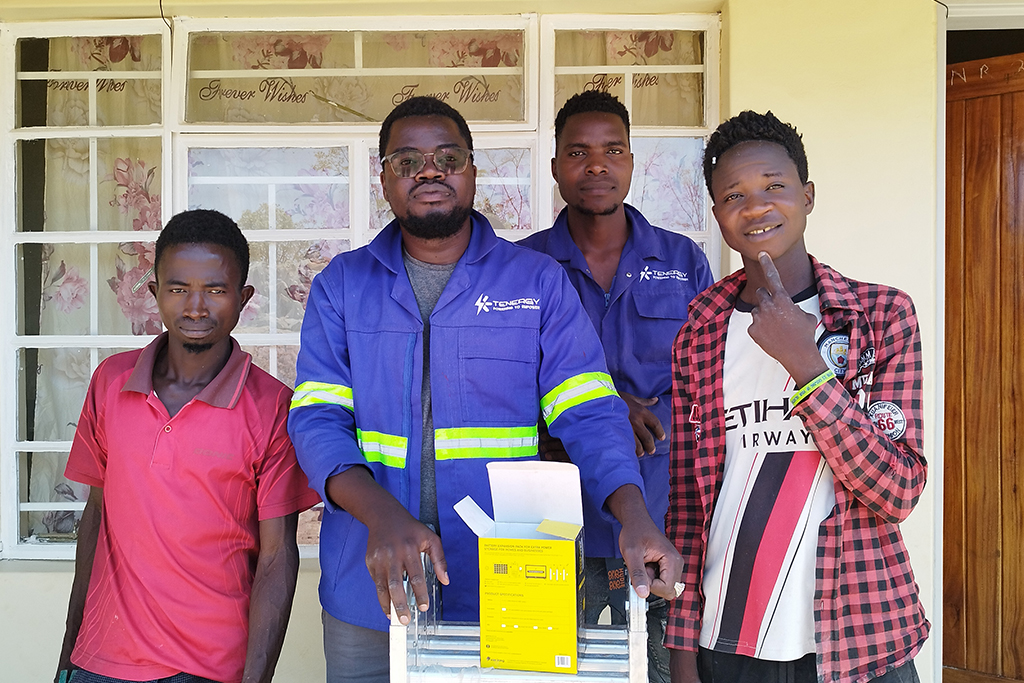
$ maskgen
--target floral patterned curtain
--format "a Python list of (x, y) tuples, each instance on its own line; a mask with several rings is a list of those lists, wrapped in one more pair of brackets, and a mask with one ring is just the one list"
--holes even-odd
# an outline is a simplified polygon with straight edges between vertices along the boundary
[[(45, 150), (44, 231), (89, 231), (92, 211), (96, 210), (98, 230), (123, 230), (127, 233), (151, 233), (161, 228), (161, 140), (157, 137), (84, 137), (47, 140)], [(155, 303), (146, 286), (153, 263), (153, 235), (139, 235), (137, 240), (96, 245), (55, 242), (41, 245), (41, 297), (37, 307), (25, 302), (26, 316), (38, 311), (39, 334), (156, 334), (162, 329)], [(50, 71), (105, 71), (111, 76), (97, 81), (95, 111), (90, 112), (88, 81), (51, 80), (47, 86), (46, 121), (48, 126), (122, 126), (160, 122), (160, 78), (124, 78), (124, 71), (160, 71), (160, 36), (50, 39), (49, 64)], [(38, 349), (33, 437), (37, 440), (72, 440), (93, 366), (90, 351), (77, 348)], [(29, 460), (28, 501), (84, 501), (89, 488), (62, 478), (66, 453), (32, 453)], [(44, 537), (72, 533), (76, 514), (68, 511), (30, 513), (27, 534)], [(108, 349), (97, 354), (100, 359), (121, 349)]]

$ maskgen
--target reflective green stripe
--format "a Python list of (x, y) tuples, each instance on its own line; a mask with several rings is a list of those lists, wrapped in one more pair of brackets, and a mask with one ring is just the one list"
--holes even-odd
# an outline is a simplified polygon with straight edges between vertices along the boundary
[(388, 467), (392, 467), (401, 469), (405, 467), (406, 463), (407, 446), (408, 440), (404, 437), (372, 431), (365, 431), (357, 429), (357, 439), (360, 450), (367, 462), (378, 462)]
[(518, 458), (535, 456), (538, 451), (538, 430), (535, 425), (527, 427), (472, 427), (439, 429), (435, 430), (435, 460), (468, 459), (497, 459)]
[(593, 372), (582, 374), (569, 378), (547, 393), (541, 400), (542, 415), (548, 425), (560, 416), (564, 411), (588, 401), (599, 398), (618, 395), (610, 376), (605, 373)]
[(319, 404), (332, 404), (341, 406), (354, 411), (353, 393), (351, 388), (346, 386), (319, 382), (308, 381), (303, 383), (294, 391), (290, 406), (290, 409)]

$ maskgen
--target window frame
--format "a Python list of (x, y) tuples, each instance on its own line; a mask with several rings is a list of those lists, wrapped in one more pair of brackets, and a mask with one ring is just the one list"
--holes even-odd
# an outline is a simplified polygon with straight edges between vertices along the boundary
[[(346, 231), (310, 230), (246, 231), (247, 237), (262, 242), (313, 239), (348, 239), (353, 250), (370, 242), (368, 198), (374, 179), (362, 162), (376, 146), (380, 123), (233, 124), (229, 123), (190, 123), (185, 121), (189, 75), (188, 48), (192, 34), (207, 32), (241, 32), (306, 33), (322, 31), (368, 31), (523, 30), (524, 122), (471, 122), (476, 149), (511, 147), (530, 149), (531, 230), (499, 230), (498, 235), (515, 241), (551, 225), (554, 184), (548, 168), (554, 149), (554, 32), (564, 30), (687, 30), (704, 32), (704, 127), (632, 126), (632, 138), (689, 137), (706, 139), (719, 120), (721, 22), (718, 14), (640, 15), (528, 14), (520, 15), (197, 19), (173, 17), (173, 31), (160, 19), (41, 22), (0, 25), (0, 116), (6, 124), (0, 133), (0, 170), (4, 199), (0, 201), (3, 258), (8, 265), (0, 276), (0, 333), (5, 341), (0, 352), (0, 384), (19, 388), (19, 353), (22, 349), (74, 347), (91, 350), (93, 370), (100, 348), (139, 348), (152, 341), (150, 335), (18, 335), (19, 297), (17, 263), (20, 245), (29, 243), (108, 244), (126, 241), (126, 231), (103, 230), (19, 232), (19, 168), (15, 167), (18, 140), (73, 137), (149, 136), (161, 140), (161, 222), (188, 208), (188, 149), (200, 147), (349, 147), (350, 228)], [(15, 128), (18, 79), (16, 50), (19, 39), (161, 34), (161, 123), (133, 126)], [(82, 510), (85, 503), (20, 503), (19, 452), (68, 452), (71, 441), (21, 441), (18, 426), (21, 414), (19, 390), (0, 393), (0, 559), (74, 559), (76, 543), (21, 543), (20, 514), (44, 505), (46, 510)], [(720, 271), (721, 242), (707, 201), (706, 231), (684, 233), (702, 239), (715, 276)], [(267, 332), (236, 335), (243, 346), (297, 346), (298, 332)], [(317, 556), (319, 546), (302, 546), (303, 557)], [(89, 297), (95, 334), (97, 296)], [(93, 258), (90, 285), (99, 282)], [(96, 180), (96, 156), (91, 154), (92, 180)], [(97, 186), (90, 184), (91, 201)]]
[(175, 132), (191, 131), (196, 132), (247, 133), (259, 128), (262, 134), (286, 133), (299, 136), (322, 134), (327, 127), (342, 126), (353, 134), (376, 136), (380, 129), (380, 123), (317, 123), (295, 124), (222, 124), (186, 122), (186, 97), (189, 76), (187, 58), (191, 34), (209, 32), (241, 33), (248, 32), (269, 32), (267, 26), (273, 24), (273, 33), (304, 33), (330, 31), (350, 32), (369, 31), (399, 32), (404, 31), (483, 30), (524, 30), (523, 74), (524, 82), (524, 122), (471, 122), (474, 133), (533, 131), (537, 129), (537, 90), (539, 86), (538, 41), (539, 18), (537, 14), (518, 15), (406, 16), (291, 18), (269, 19), (244, 18), (216, 19), (174, 18), (174, 47), (175, 66), (170, 87), (181, 96), (174, 111), (172, 127)]
[[(20, 389), (18, 374), (18, 354), (21, 349), (74, 347), (91, 349), (91, 369), (96, 367), (99, 348), (140, 348), (151, 340), (150, 336), (122, 335), (18, 335), (18, 250), (21, 244), (67, 243), (91, 245), (93, 252), (101, 245), (122, 243), (131, 232), (103, 230), (19, 232), (19, 184), (15, 150), (18, 141), (63, 138), (151, 137), (161, 139), (161, 194), (166, 197), (171, 188), (170, 132), (166, 125), (172, 93), (168, 91), (172, 66), (170, 29), (161, 19), (134, 19), (126, 20), (23, 23), (0, 25), (0, 100), (3, 108), (0, 114), (5, 122), (0, 147), (4, 199), (0, 204), (0, 225), (3, 233), (0, 244), (7, 267), (0, 269), (0, 335), (5, 341), (0, 352), (0, 381), (5, 386)], [(15, 127), (18, 79), (18, 40), (29, 38), (93, 37), (116, 35), (161, 35), (161, 123), (129, 126)], [(19, 452), (68, 452), (72, 441), (22, 441), (18, 430), (20, 390), (0, 392), (0, 559), (73, 559), (76, 544), (21, 543), (20, 538), (20, 518), (22, 512), (84, 509), (85, 503), (20, 503)], [(90, 153), (90, 226), (96, 227), (96, 154)], [(95, 330), (98, 301), (95, 295), (90, 296), (90, 326)], [(97, 282), (96, 260), (91, 258), (90, 286)], [(162, 223), (172, 215), (168, 202), (161, 205)]]
[[(540, 62), (555, 65), (555, 32), (560, 31), (622, 31), (626, 30), (649, 31), (702, 31), (705, 37), (703, 66), (704, 84), (704, 126), (690, 127), (646, 126), (630, 125), (631, 142), (638, 138), (676, 138), (691, 137), (706, 140), (718, 125), (720, 93), (720, 43), (721, 23), (719, 14), (635, 15), (546, 14), (541, 16)], [(542, 69), (539, 87), (539, 119), (538, 140), (547, 140), (551, 156), (554, 157), (554, 106), (555, 80), (559, 67)], [(705, 207), (705, 232), (687, 231), (680, 232), (703, 243), (714, 278), (720, 277), (721, 239), (712, 215), (710, 198)], [(542, 215), (553, 216), (554, 182), (548, 173), (548, 181), (540, 195)], [(627, 87), (626, 107), (631, 111), (631, 88)], [(651, 67), (639, 67), (634, 71), (646, 73), (651, 72)], [(633, 185), (625, 202), (633, 204)], [(620, 67), (616, 69), (629, 73), (630, 67)]]

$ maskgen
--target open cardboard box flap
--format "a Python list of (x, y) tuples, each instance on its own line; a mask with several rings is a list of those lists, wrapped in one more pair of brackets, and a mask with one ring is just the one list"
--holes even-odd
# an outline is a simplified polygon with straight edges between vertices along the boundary
[(487, 464), (494, 515), (493, 520), (468, 496), (455, 505), (455, 509), (468, 526), (480, 537), (562, 538), (569, 539), (575, 538), (583, 524), (582, 502), (579, 471), (572, 463), (537, 461), (520, 461), (516, 462), (492, 462)]

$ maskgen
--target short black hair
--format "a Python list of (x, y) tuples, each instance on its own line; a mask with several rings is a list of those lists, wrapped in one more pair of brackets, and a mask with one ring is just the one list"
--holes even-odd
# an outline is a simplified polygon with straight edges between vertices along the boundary
[(600, 112), (614, 114), (622, 120), (628, 137), (630, 129), (629, 115), (625, 106), (614, 96), (607, 92), (598, 90), (591, 90), (578, 93), (569, 98), (559, 111), (555, 119), (555, 140), (557, 145), (568, 119), (573, 115), (591, 112)]
[(473, 151), (473, 144), (472, 135), (465, 119), (457, 110), (437, 98), (428, 96), (416, 96), (403, 101), (394, 108), (383, 121), (379, 135), (379, 153), (382, 161), (386, 153), (392, 127), (399, 120), (410, 117), (429, 116), (440, 116), (448, 118), (454, 121), (460, 133), (465, 140), (469, 150)]
[(213, 244), (225, 247), (234, 254), (240, 271), (241, 279), (240, 286), (244, 286), (247, 281), (250, 261), (248, 243), (235, 221), (218, 211), (205, 209), (196, 209), (179, 213), (171, 218), (161, 232), (156, 242), (154, 262), (154, 277), (158, 272), (160, 260), (167, 249), (184, 244)]
[(722, 123), (710, 137), (704, 151), (703, 164), (704, 175), (709, 194), (714, 198), (711, 186), (713, 172), (719, 160), (732, 148), (745, 142), (770, 142), (782, 146), (791, 160), (795, 163), (801, 183), (806, 184), (808, 180), (808, 167), (805, 149), (800, 135), (794, 126), (780, 121), (770, 110), (763, 114), (747, 110)]

